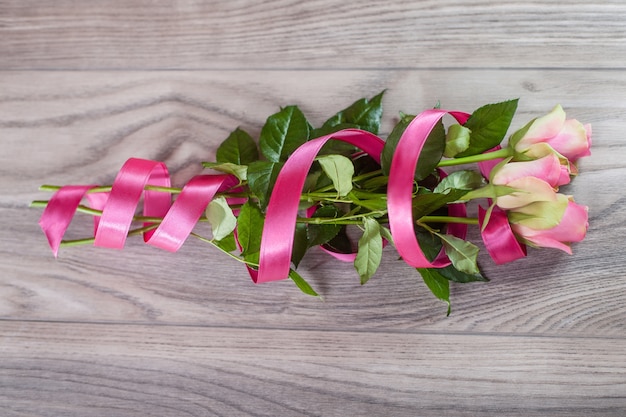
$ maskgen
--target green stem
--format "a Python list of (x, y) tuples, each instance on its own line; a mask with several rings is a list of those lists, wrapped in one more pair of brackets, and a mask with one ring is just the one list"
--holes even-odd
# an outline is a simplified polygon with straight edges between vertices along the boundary
[(480, 224), (477, 218), (458, 217), (448, 216), (422, 216), (417, 222), (424, 223), (456, 223), (474, 225)]
[[(374, 177), (378, 176), (382, 174), (382, 169), (377, 169), (379, 170), (376, 170), (359, 175), (352, 178), (352, 182), (354, 183), (358, 182)], [(330, 185), (325, 186), (318, 189), (311, 193), (324, 193), (326, 192), (334, 189), (334, 185), (330, 183)]]
[(502, 158), (506, 158), (512, 155), (512, 150), (508, 147), (495, 151), (481, 154), (464, 157), (448, 159), (443, 160), (439, 162), (438, 167), (454, 166), (459, 165), (481, 162)]
[[(79, 205), (76, 211), (95, 216), (100, 216), (102, 215), (102, 211), (84, 206), (85, 205)], [(44, 208), (48, 205), (49, 201), (47, 200), (35, 200), (30, 203), (30, 207), (33, 208)]]
[[(88, 207), (83, 205), (79, 205), (75, 211), (94, 216), (102, 216), (102, 211)], [(134, 221), (156, 223), (160, 223), (163, 219), (159, 217), (152, 217), (139, 215), (135, 215), (132, 219)], [(42, 200), (31, 201), (30, 208), (41, 208), (46, 207), (49, 202), (50, 201)], [(198, 220), (201, 222), (207, 221), (206, 217), (202, 217)]]
[(223, 249), (219, 246), (211, 239), (206, 238), (193, 232), (190, 235), (202, 241), (203, 242), (211, 244), (213, 246), (232, 258), (240, 262), (248, 265), (249, 266), (257, 268), (259, 267), (259, 265), (255, 263), (247, 261)]
[(344, 217), (338, 218), (333, 218), (311, 217), (313, 218), (298, 217), (296, 220), (297, 223), (316, 224), (316, 225), (325, 224), (347, 225), (358, 224), (362, 224), (362, 220), (348, 219), (344, 220)]
[[(181, 193), (182, 188), (174, 187), (168, 187), (149, 185), (147, 185), (143, 188), (148, 191), (153, 191), (164, 192), (168, 193), (177, 194)], [(246, 198), (250, 196), (250, 193), (246, 192), (233, 193), (221, 192), (216, 194), (216, 196), (222, 196), (228, 198)], [(98, 186), (88, 190), (87, 193), (107, 192), (111, 192), (112, 186), (110, 185), (106, 185), (102, 186)], [(41, 185), (39, 188), (40, 191), (48, 191), (52, 192), (57, 191), (62, 188), (61, 186), (51, 185)], [(39, 207), (41, 206), (31, 205), (33, 207)], [(39, 202), (32, 202), (35, 203), (41, 203)]]
[(349, 204), (354, 202), (353, 201), (345, 198), (338, 197), (336, 192), (332, 193), (318, 192), (314, 192), (308, 193), (301, 194), (300, 199), (302, 201), (308, 201), (312, 202), (314, 201), (319, 202), (324, 201), (338, 203), (345, 203)]
[(388, 194), (384, 193), (378, 193), (363, 191), (355, 189), (353, 189), (350, 194), (351, 194), (355, 197), (361, 199), (376, 199), (385, 200), (386, 202)]
[(369, 172), (353, 177), (352, 181), (355, 182), (363, 181), (364, 180), (378, 176), (382, 174), (382, 169), (380, 169)]
[[(164, 187), (160, 186), (146, 185), (144, 189), (151, 191), (155, 191), (166, 192), (176, 194), (180, 193), (182, 190), (181, 188), (173, 187)], [(104, 186), (100, 186), (89, 189), (86, 193), (110, 192), (113, 186), (109, 185), (106, 185)], [(60, 186), (45, 184), (39, 187), (39, 191), (50, 191), (52, 192), (57, 191), (63, 187)]]
[[(60, 244), (61, 247), (68, 247), (89, 244), (93, 244), (95, 240), (95, 236), (90, 238), (86, 238), (73, 240), (63, 240)], [(155, 229), (159, 224), (151, 224), (153, 225), (146, 226), (139, 228), (131, 230), (128, 232), (127, 236), (131, 236), (143, 234), (145, 232)]]

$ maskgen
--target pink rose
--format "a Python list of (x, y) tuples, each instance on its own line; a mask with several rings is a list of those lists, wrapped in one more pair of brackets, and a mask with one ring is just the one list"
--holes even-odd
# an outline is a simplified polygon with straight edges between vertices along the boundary
[[(530, 206), (518, 210), (514, 210), (509, 213), (509, 218), (513, 232), (524, 241), (532, 246), (557, 248), (571, 254), (570, 243), (582, 241), (585, 236), (588, 226), (588, 207), (577, 204), (570, 197), (557, 193), (557, 201), (553, 204), (540, 204), (535, 207)], [(551, 223), (561, 214), (558, 206), (563, 204), (565, 208), (560, 220), (556, 225), (551, 227)]]
[(496, 185), (506, 186), (518, 190), (510, 194), (497, 197), (497, 205), (504, 209), (512, 209), (522, 207), (538, 201), (555, 202), (557, 198), (555, 190), (561, 185), (569, 183), (570, 177), (568, 168), (560, 163), (559, 157), (552, 153), (536, 160), (517, 162), (509, 162), (495, 168), (492, 174), (491, 182)]
[(510, 143), (514, 147), (515, 151), (526, 154), (532, 157), (545, 154), (545, 150), (539, 150), (539, 144), (546, 144), (573, 163), (581, 157), (590, 155), (591, 137), (591, 126), (588, 124), (584, 125), (575, 119), (567, 119), (563, 108), (558, 104), (550, 113), (544, 116), (533, 120), (522, 129), (512, 136)]

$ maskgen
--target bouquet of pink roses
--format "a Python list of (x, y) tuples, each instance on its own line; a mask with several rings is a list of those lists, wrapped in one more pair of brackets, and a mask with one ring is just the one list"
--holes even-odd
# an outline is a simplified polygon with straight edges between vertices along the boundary
[[(556, 248), (571, 254), (570, 243), (583, 240), (588, 226), (587, 208), (574, 202), (574, 197), (557, 192), (577, 174), (576, 160), (590, 154), (591, 128), (567, 117), (559, 105), (548, 114), (532, 120), (504, 141), (517, 107), (517, 99), (484, 106), (470, 114), (434, 108), (414, 116), (403, 114), (385, 141), (377, 136), (382, 114), (382, 93), (368, 100), (362, 99), (334, 115), (320, 127), (313, 128), (299, 108), (291, 105), (270, 116), (261, 131), (258, 146), (249, 134), (238, 127), (218, 147), (215, 161), (202, 164), (215, 173), (196, 175), (183, 188), (172, 188), (166, 166), (161, 162), (130, 158), (123, 166), (112, 185), (41, 186), (43, 190), (55, 191), (50, 201), (33, 201), (32, 206), (45, 207), (40, 224), (56, 257), (59, 247), (91, 243), (97, 246), (122, 248), (128, 235), (142, 235), (146, 243), (173, 252), (191, 235), (244, 264), (255, 283), (291, 278), (306, 294), (319, 295), (295, 270), (307, 251), (316, 246), (337, 259), (353, 263), (363, 285), (374, 275), (380, 263), (384, 245), (393, 245), (403, 260), (416, 269), (436, 297), (449, 303), (449, 282), (486, 281), (477, 264), (478, 246), (466, 239), (469, 225), (478, 226), (485, 248), (498, 265), (526, 256), (526, 246)], [(85, 239), (64, 241), (63, 236), (76, 211), (94, 215), (94, 236)], [(468, 216), (468, 202), (479, 201), (477, 216)], [(210, 234), (201, 234), (199, 223), (209, 223)], [(456, 120), (446, 128), (442, 122), (445, 114)], [(453, 166), (460, 167), (449, 173), (443, 169)], [(143, 198), (143, 210), (136, 209)]]

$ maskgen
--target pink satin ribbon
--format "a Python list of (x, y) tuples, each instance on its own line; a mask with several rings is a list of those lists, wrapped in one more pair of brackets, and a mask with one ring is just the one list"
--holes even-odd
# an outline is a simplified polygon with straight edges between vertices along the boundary
[(486, 226), (484, 225), (486, 213), (486, 210), (479, 206), (479, 223), (481, 227), (481, 235), (486, 248), (495, 263), (499, 265), (507, 263), (526, 256), (526, 246), (518, 242), (510, 226), (507, 215), (505, 211), (496, 206), (492, 210), (490, 217)]
[(229, 180), (230, 175), (199, 175), (194, 177), (186, 184), (177, 198), (163, 219), (159, 227), (155, 230), (153, 235), (148, 239), (147, 243), (154, 246), (173, 252), (177, 251), (182, 245), (191, 232), (213, 198), (223, 184)]
[(380, 157), (384, 145), (384, 141), (372, 133), (356, 129), (347, 129), (306, 142), (296, 149), (286, 162), (277, 177), (267, 208), (264, 228), (262, 237), (259, 267), (255, 282), (261, 283), (288, 278), (294, 237), (294, 231), (301, 194), (306, 177), (315, 158), (325, 143), (332, 139), (344, 141), (360, 148), (371, 156), (376, 162), (380, 163)]
[(451, 264), (443, 249), (432, 262), (428, 260), (419, 245), (415, 233), (412, 209), (414, 174), (419, 157), (429, 134), (444, 115), (450, 114), (462, 124), (469, 118), (469, 114), (458, 112), (449, 112), (442, 110), (434, 109), (423, 112), (411, 121), (398, 143), (391, 164), (388, 185), (388, 211), (390, 228), (396, 248), (404, 261), (415, 268), (441, 268)]
[[(57, 191), (48, 204), (41, 217), (40, 224), (56, 257), (62, 239), (82, 198), (86, 196), (93, 208), (102, 209), (102, 217), (94, 216), (95, 245), (122, 249), (142, 195), (144, 199), (143, 216), (163, 219), (157, 227), (144, 233), (144, 242), (172, 252), (180, 248), (217, 192), (236, 185), (236, 179), (230, 175), (198, 175), (191, 179), (173, 202), (169, 192), (144, 189), (148, 186), (170, 187), (170, 180), (166, 166), (161, 162), (132, 158), (124, 164), (113, 183), (110, 193), (88, 193), (93, 186), (66, 186)], [(294, 151), (285, 163), (278, 176), (268, 203), (262, 235), (258, 270), (248, 268), (253, 281), (259, 283), (285, 279), (289, 274), (295, 227), (302, 188), (313, 161), (325, 143), (332, 139), (347, 142), (361, 149), (379, 163), (385, 141), (372, 133), (356, 129), (346, 129), (307, 142)], [(421, 268), (433, 268), (448, 266), (450, 262), (443, 249), (432, 262), (427, 259), (416, 240), (412, 212), (413, 178), (416, 165), (428, 135), (443, 116), (450, 113), (461, 125), (467, 121), (468, 113), (429, 110), (422, 113), (411, 122), (399, 141), (391, 166), (388, 184), (388, 206), (389, 222), (395, 245), (402, 258), (411, 266)], [(482, 235), (488, 250), (497, 263), (516, 259), (523, 250), (507, 225), (506, 213), (495, 212)], [(462, 224), (448, 224), (447, 233), (465, 239), (467, 226)], [(466, 217), (465, 204), (449, 204), (448, 211), (451, 216)], [(340, 260), (353, 261), (356, 254), (340, 254), (327, 251)], [(143, 226), (152, 226), (147, 220)]]
[[(159, 162), (131, 158), (126, 162), (115, 180), (109, 193), (87, 193), (96, 186), (66, 186), (57, 191), (50, 200), (43, 213), (39, 223), (48, 239), (53, 252), (56, 257), (62, 239), (82, 198), (86, 196), (92, 208), (102, 209), (102, 216), (94, 216), (95, 245), (105, 247), (119, 249), (123, 248), (137, 206), (142, 195), (144, 196), (144, 216), (164, 218), (157, 228), (143, 233), (144, 241), (148, 244), (173, 252), (177, 251), (185, 241), (215, 195), (223, 187), (229, 187), (237, 183), (233, 176), (227, 175), (199, 175), (192, 178), (184, 187), (172, 205), (170, 193), (159, 191), (144, 191), (146, 184), (169, 188), (170, 182), (165, 165)], [(148, 226), (152, 223), (146, 222), (143, 226)]]
[(57, 257), (61, 241), (81, 201), (89, 189), (94, 188), (94, 185), (67, 185), (58, 190), (52, 197), (45, 208), (40, 219), (39, 224), (47, 238), (51, 248), (55, 257)]
[[(153, 217), (162, 217), (166, 214), (171, 202), (170, 194), (156, 191), (143, 191), (146, 185), (170, 187), (170, 180), (166, 166), (161, 162), (132, 158), (127, 161), (119, 172), (113, 183), (107, 202), (103, 209), (99, 225), (96, 230), (94, 246), (123, 249), (140, 197), (144, 194), (144, 216)], [(144, 233), (144, 240), (148, 242), (154, 231)], [(148, 222), (143, 226), (150, 226)]]

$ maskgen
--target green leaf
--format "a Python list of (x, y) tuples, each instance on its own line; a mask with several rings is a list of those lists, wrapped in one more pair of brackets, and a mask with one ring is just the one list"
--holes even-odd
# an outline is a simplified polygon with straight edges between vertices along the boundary
[(364, 232), (358, 243), (358, 250), (354, 265), (360, 277), (362, 286), (374, 275), (380, 264), (382, 257), (382, 252), (383, 246), (379, 223), (375, 220), (366, 216), (364, 219)]
[(284, 163), (276, 163), (265, 161), (255, 161), (249, 165), (247, 174), (249, 189), (257, 196), (263, 208), (267, 206), (272, 191), (277, 177)]
[(483, 220), (483, 224), (481, 228), (481, 232), (484, 232), (490, 221), (490, 218), (496, 205), (496, 201), (493, 201), (490, 205), (485, 212), (485, 214)]
[(293, 151), (308, 140), (310, 126), (305, 117), (298, 107), (294, 106), (289, 106), (284, 108), (279, 112), (269, 117), (266, 122), (261, 131), (259, 142), (262, 154), (271, 162), (276, 162), (285, 161)]
[(342, 225), (339, 231), (336, 236), (323, 245), (327, 249), (331, 250), (338, 253), (347, 254), (352, 253), (353, 249), (351, 240), (347, 234), (347, 230), (345, 225)]
[(224, 197), (219, 197), (212, 200), (207, 207), (206, 212), (206, 216), (211, 226), (214, 239), (219, 241), (231, 234), (237, 225), (237, 219), (234, 215), (229, 205)]
[(423, 228), (418, 226), (416, 229), (416, 236), (420, 247), (429, 261), (433, 261), (440, 251), (443, 245), (443, 244), (440, 238), (429, 231)]
[[(329, 119), (322, 127), (311, 130), (310, 138), (316, 138), (334, 133), (344, 129), (359, 128), (356, 124), (344, 122), (333, 124), (337, 116), (333, 116), (333, 118)], [(334, 140), (330, 140), (325, 146), (326, 149), (335, 148), (335, 147), (339, 148), (342, 152), (350, 149), (354, 149), (354, 146), (342, 141)]]
[(309, 247), (307, 232), (307, 225), (303, 223), (297, 223), (295, 227), (294, 236), (294, 240), (291, 258), (291, 260), (296, 268), (297, 268), (300, 262), (303, 258), (306, 252)]
[(458, 270), (451, 265), (444, 268), (438, 269), (438, 272), (447, 279), (451, 281), (460, 283), (479, 282), (485, 282), (490, 281), (481, 274), (469, 274)]
[(213, 243), (217, 246), (224, 251), (229, 253), (235, 251), (237, 248), (234, 233), (230, 233), (229, 235), (220, 240), (213, 240)]
[(325, 122), (321, 128), (315, 131), (316, 137), (335, 132), (343, 128), (357, 128), (368, 131), (372, 133), (377, 134), (379, 130), (382, 113), (382, 99), (385, 91), (383, 91), (370, 99), (362, 98), (343, 110), (339, 112)]
[(444, 277), (435, 269), (428, 269), (418, 268), (417, 270), (421, 275), (425, 283), (432, 293), (440, 300), (445, 302), (448, 306), (447, 312), (447, 316), (449, 316), (451, 311), (450, 299), (450, 294), (449, 281)]
[[(443, 245), (441, 239), (437, 236), (425, 230), (424, 228), (418, 227), (416, 230), (418, 240), (420, 247), (428, 259), (431, 261), (437, 256)], [(432, 268), (435, 272), (449, 280), (454, 282), (465, 283), (477, 281), (489, 281), (480, 274), (469, 274), (457, 270), (452, 264), (443, 268)]]
[(225, 173), (234, 175), (236, 177), (242, 182), (247, 180), (247, 173), (248, 167), (245, 165), (238, 165), (233, 163), (227, 162), (220, 163), (218, 162), (202, 162), (203, 167), (213, 169), (217, 171)]
[(353, 197), (354, 203), (367, 209), (373, 212), (379, 212), (379, 214), (373, 213), (373, 216), (378, 217), (384, 215), (387, 209), (387, 202), (386, 198), (384, 199), (380, 198), (366, 199), (357, 199)]
[[(440, 120), (435, 126), (428, 136), (421, 152), (416, 166), (415, 177), (415, 181), (421, 181), (432, 173), (437, 166), (443, 155), (445, 147), (445, 128)], [(391, 165), (396, 148), (404, 132), (415, 116), (404, 115), (389, 135), (384, 146), (381, 158), (381, 166), (384, 174), (389, 175)]]
[(450, 189), (442, 193), (434, 193), (418, 194), (413, 200), (413, 214), (415, 219), (418, 219), (433, 212), (449, 203), (456, 201), (463, 197), (468, 192), (465, 190)]
[(246, 165), (259, 159), (257, 147), (254, 141), (248, 133), (239, 128), (237, 128), (222, 143), (218, 148), (216, 154), (216, 161), (219, 163), (231, 163), (237, 165)]
[(361, 184), (362, 189), (373, 191), (380, 190), (378, 189), (385, 188), (388, 184), (388, 177), (386, 176), (379, 176), (372, 178), (368, 179)]
[(381, 168), (385, 176), (389, 175), (391, 165), (396, 148), (402, 135), (410, 123), (415, 117), (414, 115), (401, 114), (400, 121), (396, 124), (387, 138), (381, 155)]
[[(355, 153), (358, 149), (357, 147), (349, 143), (339, 140), (329, 140), (324, 144), (322, 148), (318, 153), (318, 155), (341, 155), (349, 157)], [(349, 124), (339, 124), (341, 125), (320, 128), (312, 131), (310, 137), (313, 138), (318, 138), (344, 129), (357, 128), (356, 126)]]
[[(365, 130), (377, 134), (380, 127), (382, 112), (382, 100), (383, 92), (369, 100), (364, 98), (357, 101), (345, 109), (342, 110), (326, 121), (323, 126), (312, 131), (310, 137), (315, 138), (327, 135), (344, 129), (355, 128)], [(337, 154), (347, 156), (352, 155), (357, 148), (353, 145), (342, 141), (334, 140), (330, 140), (324, 145), (319, 154)]]
[(380, 226), (380, 228), (381, 236), (385, 239), (391, 244), (393, 245), (394, 243), (393, 237), (391, 233), (390, 229), (387, 228), (383, 226)]
[(294, 270), (290, 268), (289, 278), (293, 280), (297, 287), (305, 294), (317, 297), (320, 297), (318, 293), (310, 286), (307, 281), (303, 278)]
[(442, 268), (438, 268), (437, 271), (442, 276), (450, 281), (461, 283), (478, 282), (485, 282), (489, 281), (487, 278), (480, 274), (469, 274), (458, 270), (452, 265)]
[[(308, 228), (308, 245), (311, 247), (324, 244), (336, 237), (341, 229), (341, 225), (331, 223), (319, 224), (309, 223)], [(323, 218), (338, 218), (340, 213), (334, 205), (327, 205), (318, 208), (312, 216), (312, 218), (320, 217)]]
[(448, 128), (448, 132), (446, 136), (446, 143), (444, 152), (444, 156), (451, 158), (464, 151), (469, 148), (470, 140), (470, 135), (471, 131), (467, 128), (458, 124), (453, 124)]
[(418, 160), (416, 170), (415, 177), (416, 181), (420, 181), (432, 174), (442, 157), (445, 149), (445, 138), (446, 134), (444, 126), (441, 119), (435, 126), (428, 136)]
[(534, 118), (525, 125), (520, 129), (519, 129), (512, 134), (509, 139), (508, 144), (510, 148), (514, 149), (515, 147), (518, 143), (526, 134), (537, 118)]
[(306, 178), (305, 182), (303, 186), (303, 192), (310, 192), (315, 190), (320, 187), (318, 187), (318, 182), (323, 172), (319, 169), (315, 169), (315, 165), (313, 165)]
[(447, 254), (455, 268), (460, 271), (469, 274), (480, 274), (477, 264), (477, 259), (479, 248), (472, 243), (448, 234), (437, 234), (442, 240)]
[(264, 219), (263, 214), (260, 209), (255, 203), (248, 201), (242, 207), (239, 214), (237, 228), (238, 239), (242, 249), (242, 254), (247, 261), (256, 258), (258, 261), (258, 254), (260, 251), (262, 231), (263, 231)]
[(463, 170), (454, 172), (443, 178), (433, 191), (435, 193), (441, 193), (450, 189), (473, 190), (481, 187), (486, 184), (481, 174), (475, 171), (467, 170)]
[(352, 189), (352, 178), (354, 174), (354, 167), (350, 159), (340, 155), (325, 155), (319, 157), (316, 159), (326, 174), (332, 181), (334, 187), (340, 196), (346, 196)]
[(470, 140), (470, 144), (467, 150), (456, 155), (456, 157), (463, 157), (478, 154), (493, 148), (501, 143), (505, 136), (510, 125), (517, 108), (518, 99), (498, 103), (486, 105), (476, 110), (467, 121), (464, 126), (471, 130)]

